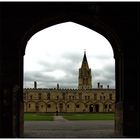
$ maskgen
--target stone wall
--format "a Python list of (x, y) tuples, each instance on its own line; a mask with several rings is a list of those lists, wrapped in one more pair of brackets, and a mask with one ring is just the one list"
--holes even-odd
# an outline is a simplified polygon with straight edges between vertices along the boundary
[(69, 89), (24, 89), (24, 112), (54, 112), (58, 111), (59, 112), (114, 112), (115, 110), (115, 90), (113, 89), (91, 89), (87, 90)]

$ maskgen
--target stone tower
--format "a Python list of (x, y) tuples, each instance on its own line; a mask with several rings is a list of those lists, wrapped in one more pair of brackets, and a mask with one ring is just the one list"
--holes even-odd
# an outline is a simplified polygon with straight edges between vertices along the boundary
[(92, 89), (92, 81), (91, 70), (88, 65), (87, 56), (86, 58), (86, 53), (84, 50), (84, 55), (81, 67), (79, 70), (79, 76), (78, 85), (78, 89)]

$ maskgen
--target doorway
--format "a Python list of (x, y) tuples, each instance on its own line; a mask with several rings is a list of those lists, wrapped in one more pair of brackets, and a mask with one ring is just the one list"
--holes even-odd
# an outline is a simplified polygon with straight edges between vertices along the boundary
[(99, 112), (99, 104), (97, 104), (93, 107), (95, 108), (95, 112)]
[(94, 107), (93, 104), (90, 104), (89, 110), (91, 111), (89, 112), (93, 112), (94, 111)]

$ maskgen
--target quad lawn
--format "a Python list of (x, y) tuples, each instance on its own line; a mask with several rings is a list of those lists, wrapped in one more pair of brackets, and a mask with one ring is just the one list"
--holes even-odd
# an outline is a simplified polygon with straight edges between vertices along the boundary
[[(114, 120), (114, 113), (61, 113), (57, 115), (63, 116), (64, 119), (69, 120), (77, 121), (80, 120)], [(56, 114), (54, 113), (24, 113), (24, 121), (53, 121), (54, 114), (55, 116)]]
[(48, 113), (24, 113), (24, 121), (53, 121), (53, 112), (52, 114)]
[(89, 114), (91, 113), (88, 113), (84, 114), (72, 114), (68, 115), (64, 114), (63, 117), (64, 118), (68, 120), (77, 120), (75, 121), (80, 120), (114, 120), (114, 114), (112, 113), (95, 113)]

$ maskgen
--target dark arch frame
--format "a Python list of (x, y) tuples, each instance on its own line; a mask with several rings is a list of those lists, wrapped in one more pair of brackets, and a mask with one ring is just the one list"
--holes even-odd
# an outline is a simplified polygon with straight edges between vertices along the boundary
[(96, 18), (92, 18), (92, 21), (90, 18), (86, 17), (79, 17), (81, 16), (75, 17), (68, 17), (60, 16), (59, 18), (53, 17), (55, 18), (51, 17), (49, 20), (48, 17), (46, 21), (46, 19), (42, 19), (41, 21), (37, 23), (33, 26), (30, 27), (30, 28), (25, 34), (21, 41), (22, 50), (23, 56), (25, 53), (26, 46), (28, 39), (29, 41), (31, 37), (38, 32), (44, 29), (52, 26), (55, 25), (67, 22), (73, 22), (86, 27), (94, 31), (95, 31), (105, 37), (110, 43), (112, 47), (114, 55), (114, 59), (115, 58), (122, 53), (120, 45), (120, 40), (116, 33), (109, 26), (98, 19)]
[(112, 2), (106, 3), (91, 2), (79, 3), (36, 3), (17, 3), (19, 2), (12, 3), (8, 3), (0, 3), (0, 137), (23, 137), (23, 68), (23, 58), (25, 51), (26, 44), (30, 37), (37, 32), (47, 27), (60, 23), (70, 21), (80, 24), (89, 28), (101, 34), (108, 39), (112, 46), (114, 51), (115, 64), (116, 78), (116, 92), (117, 96), (116, 101), (116, 125), (115, 129), (121, 134), (130, 137), (140, 137), (139, 130), (139, 80), (139, 50), (139, 11), (140, 7), (139, 3), (116, 3)]
[(104, 36), (110, 43), (112, 47), (114, 55), (115, 61), (115, 77), (116, 83), (115, 81), (116, 87), (116, 115), (115, 113), (117, 119), (119, 115), (119, 120), (116, 119), (115, 122), (115, 133), (118, 134), (122, 133), (122, 130), (120, 130), (122, 123), (123, 120), (122, 115), (122, 110), (118, 110), (118, 106), (122, 108), (122, 85), (120, 84), (124, 83), (122, 81), (123, 70), (122, 65), (122, 58), (123, 54), (121, 50), (120, 44), (120, 40), (116, 33), (109, 26), (98, 19), (97, 18), (93, 18), (92, 20), (88, 17), (69, 17), (62, 16), (58, 17), (51, 17), (49, 20), (48, 17), (46, 21), (46, 19), (41, 20), (39, 23), (37, 23), (28, 30), (24, 36), (21, 41), (22, 51), (23, 56), (25, 53), (26, 45), (29, 39), (36, 33), (44, 29), (54, 25), (59, 24), (66, 22), (73, 22), (86, 27)]

